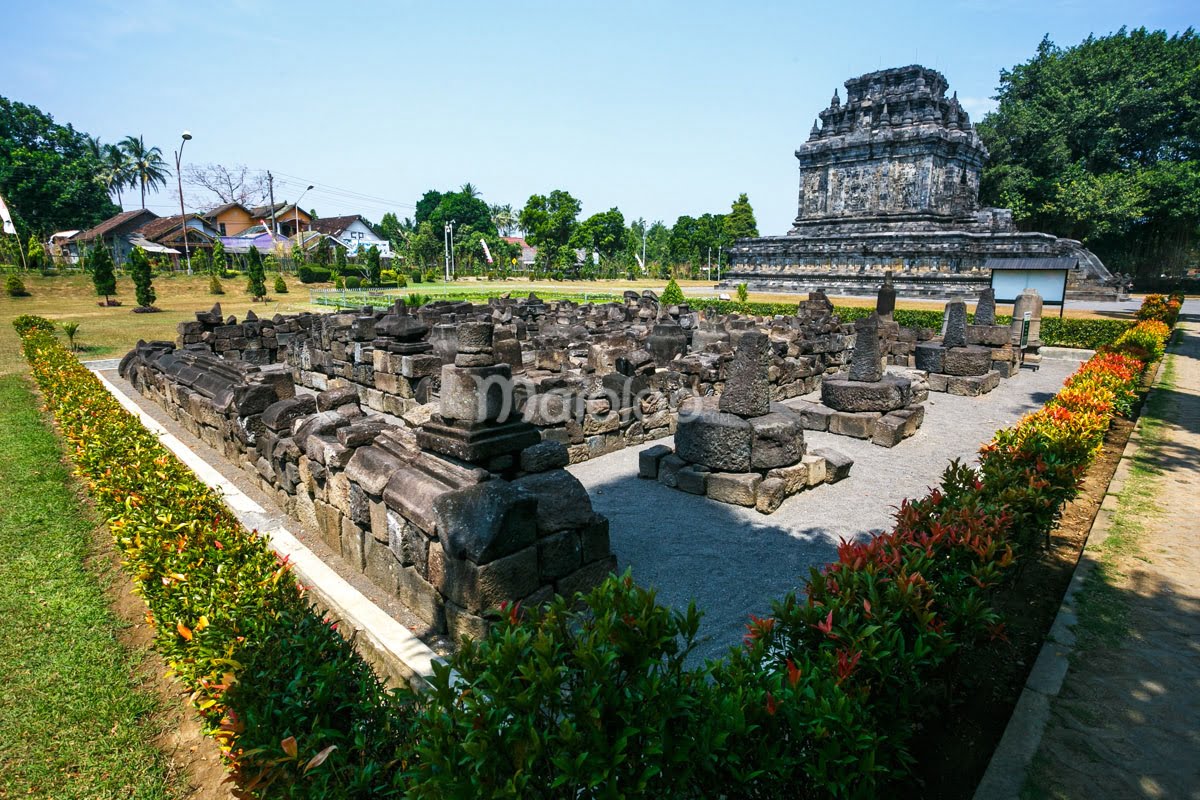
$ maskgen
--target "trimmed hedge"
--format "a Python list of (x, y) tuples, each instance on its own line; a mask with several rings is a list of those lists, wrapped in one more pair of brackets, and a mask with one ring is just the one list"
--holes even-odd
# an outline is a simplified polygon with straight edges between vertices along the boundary
[(326, 268), (306, 264), (299, 267), (297, 274), (300, 281), (305, 284), (329, 282), (332, 278), (332, 271)]
[[(433, 691), (422, 697), (386, 690), (346, 642), (310, 607), (287, 570), (260, 539), (234, 523), (218, 498), (158, 444), (49, 333), (26, 324), (24, 351), (80, 470), (125, 554), (162, 650), (244, 783), (273, 797), (519, 797), (523, 798), (674, 797), (874, 797), (903, 781), (912, 762), (910, 745), (921, 721), (943, 713), (953, 697), (954, 654), (1004, 633), (991, 600), (1011, 582), (1015, 564), (1043, 542), (1096, 452), (1113, 415), (1131, 410), (1143, 362), (1113, 349), (1086, 362), (1044, 408), (1029, 414), (982, 449), (978, 468), (953, 463), (928, 496), (901, 504), (893, 531), (839, 546), (836, 562), (811, 572), (803, 592), (781, 598), (767, 618), (750, 618), (744, 645), (719, 662), (687, 666), (701, 615), (663, 608), (627, 574), (572, 600), (557, 599), (542, 609), (501, 608), (489, 636), (463, 646), (436, 674)], [(1165, 324), (1145, 332), (1165, 342)]]

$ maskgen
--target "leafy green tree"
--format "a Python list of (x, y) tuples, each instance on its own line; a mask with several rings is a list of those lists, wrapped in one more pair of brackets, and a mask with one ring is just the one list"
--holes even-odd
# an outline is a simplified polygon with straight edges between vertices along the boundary
[(34, 107), (0, 97), (0, 194), (4, 197), (19, 230), (47, 234), (57, 230), (91, 227), (121, 210), (110, 199), (107, 187), (101, 179), (102, 165), (93, 152), (87, 136), (71, 127), (56, 124), (51, 116)]
[(432, 223), (426, 221), (419, 224), (415, 233), (407, 239), (406, 260), (409, 267), (425, 268), (437, 263), (444, 247), (440, 232), (435, 232)]
[[(582, 207), (580, 202), (564, 190), (554, 190), (548, 196), (532, 194), (519, 216), (519, 224), (526, 233), (526, 237), (530, 244), (539, 248), (539, 259), (558, 266), (560, 250), (567, 248), (576, 225), (576, 219)], [(575, 257), (571, 254), (572, 264)]]
[(48, 266), (45, 248), (38, 237), (31, 233), (28, 240), (28, 245), (26, 254), (28, 267), (31, 270), (41, 270)]
[(387, 212), (382, 217), (378, 226), (381, 236), (389, 241), (394, 251), (399, 249), (401, 243), (404, 239), (404, 232), (401, 224), (396, 214), (392, 212)]
[(615, 207), (607, 211), (594, 214), (576, 226), (570, 243), (572, 247), (583, 248), (589, 255), (595, 249), (604, 260), (613, 259), (624, 247), (626, 232), (623, 214)]
[(505, 204), (503, 205), (491, 205), (490, 209), (492, 222), (500, 236), (511, 236), (515, 229), (517, 222), (517, 214), (515, 213), (511, 204)]
[(373, 245), (366, 250), (364, 257), (363, 272), (364, 276), (371, 286), (379, 286), (381, 279), (381, 255), (377, 246)]
[(152, 269), (149, 257), (141, 247), (135, 247), (130, 256), (130, 264), (129, 268), (130, 276), (134, 284), (136, 301), (139, 307), (144, 308), (152, 307), (157, 297), (152, 285)]
[(142, 136), (131, 136), (124, 137), (119, 146), (128, 158), (132, 183), (140, 188), (141, 196), (141, 207), (145, 209), (145, 196), (147, 189), (153, 190), (165, 185), (167, 178), (170, 174), (159, 147), (147, 147)]
[(100, 150), (94, 154), (101, 166), (98, 178), (111, 195), (115, 194), (117, 205), (121, 206), (122, 190), (134, 184), (130, 160), (127, 154), (121, 147), (112, 144), (100, 145), (98, 140), (93, 140)]
[(194, 272), (201, 275), (208, 274), (212, 271), (212, 259), (209, 250), (204, 248), (199, 248), (194, 252), (193, 259)]
[(739, 238), (750, 238), (759, 236), (754, 213), (746, 193), (741, 193), (737, 199), (732, 204), (730, 213), (725, 215), (723, 224), (725, 238), (730, 242)]
[(332, 243), (328, 236), (322, 236), (317, 245), (315, 251), (315, 263), (321, 267), (329, 267), (333, 261)]
[(442, 231), (447, 222), (454, 221), (456, 227), (470, 227), (479, 232), (494, 232), (495, 228), (492, 222), (490, 209), (486, 202), (476, 196), (471, 196), (462, 192), (453, 192), (442, 195), (441, 201), (429, 220), (436, 230)]
[(246, 269), (248, 281), (247, 286), (247, 291), (255, 301), (265, 299), (267, 292), (265, 284), (265, 272), (262, 258), (257, 248), (251, 247), (247, 256), (247, 265)]
[(1200, 62), (1200, 40), (1192, 29), (1173, 35), (1141, 28), (1100, 38), (1090, 37), (1074, 47), (1062, 48), (1045, 38), (1030, 61), (1001, 72), (997, 109), (977, 125), (991, 156), (980, 186), (982, 201), (1012, 209), (1019, 227), (1083, 240), (1111, 269), (1127, 272), (1177, 271), (1196, 261), (1200, 229)]
[(111, 253), (108, 248), (103, 242), (99, 242), (86, 253), (85, 266), (91, 274), (94, 287), (97, 295), (105, 297), (105, 305), (109, 305), (109, 298), (117, 293), (115, 270)]
[(334, 246), (334, 267), (337, 274), (342, 275), (346, 272), (347, 264), (346, 248), (341, 246)]
[(429, 221), (434, 213), (440, 205), (442, 198), (442, 193), (435, 190), (430, 190), (425, 192), (421, 199), (417, 202), (414, 213), (415, 221), (418, 226), (423, 222)]

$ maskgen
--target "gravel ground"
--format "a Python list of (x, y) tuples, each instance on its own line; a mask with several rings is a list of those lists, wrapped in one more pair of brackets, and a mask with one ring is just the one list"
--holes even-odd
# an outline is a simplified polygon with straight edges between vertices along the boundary
[(767, 517), (753, 510), (714, 502), (637, 478), (638, 446), (569, 467), (588, 489), (595, 510), (610, 518), (612, 546), (622, 571), (629, 566), (639, 584), (656, 588), (661, 603), (684, 609), (693, 600), (705, 613), (698, 656), (716, 657), (741, 640), (748, 615), (769, 613), (771, 601), (802, 585), (809, 569), (831, 561), (839, 538), (861, 537), (890, 526), (894, 508), (905, 498), (923, 495), (952, 459), (973, 460), (980, 445), (1028, 411), (1043, 404), (1079, 364), (1074, 360), (1043, 360), (1040, 371), (1025, 370), (984, 397), (969, 398), (931, 392), (923, 426), (915, 436), (888, 450), (865, 441), (818, 432), (805, 432), (809, 448), (830, 447), (851, 456), (855, 462), (850, 477), (837, 484), (820, 486), (788, 499), (777, 512)]

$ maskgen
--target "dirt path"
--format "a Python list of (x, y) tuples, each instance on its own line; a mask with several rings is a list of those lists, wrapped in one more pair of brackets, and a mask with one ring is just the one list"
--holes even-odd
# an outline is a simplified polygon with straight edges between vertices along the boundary
[(1200, 798), (1200, 322), (1182, 323), (1181, 339), (1168, 363), (1158, 402), (1151, 400), (1144, 424), (1157, 427), (1136, 456), (1134, 470), (1143, 469), (1132, 491), (1123, 491), (1113, 531), (1101, 549), (1103, 586), (1092, 587), (1092, 608), (1080, 611), (1080, 645), (1059, 696), (1052, 702), (1051, 715), (1022, 798)]

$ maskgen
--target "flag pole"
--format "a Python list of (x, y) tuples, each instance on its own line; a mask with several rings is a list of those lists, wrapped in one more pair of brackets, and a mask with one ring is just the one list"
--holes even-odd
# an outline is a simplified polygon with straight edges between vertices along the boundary
[(9, 233), (15, 237), (17, 242), (17, 247), (22, 263), (22, 270), (27, 273), (28, 269), (26, 258), (25, 247), (16, 229), (15, 223), (12, 219), (10, 212), (2, 197), (0, 197), (0, 223), (2, 223), (0, 230), (5, 233)]

